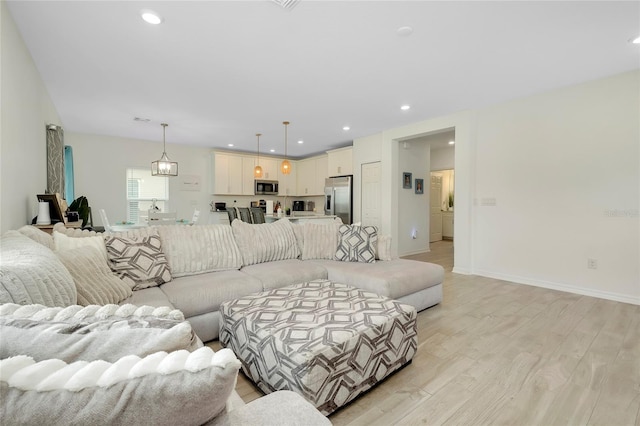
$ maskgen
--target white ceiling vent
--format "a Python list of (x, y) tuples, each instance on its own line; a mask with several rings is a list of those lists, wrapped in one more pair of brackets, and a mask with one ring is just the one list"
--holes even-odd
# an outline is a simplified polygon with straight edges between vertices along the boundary
[(270, 0), (274, 3), (280, 6), (284, 9), (289, 10), (293, 9), (295, 6), (300, 0)]

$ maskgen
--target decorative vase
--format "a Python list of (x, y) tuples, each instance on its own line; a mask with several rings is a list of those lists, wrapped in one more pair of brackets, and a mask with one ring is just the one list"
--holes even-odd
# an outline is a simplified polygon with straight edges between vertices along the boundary
[(43, 203), (42, 201), (38, 203), (39, 207), (36, 224), (39, 225), (50, 225), (51, 223), (50, 210), (49, 202), (44, 201)]

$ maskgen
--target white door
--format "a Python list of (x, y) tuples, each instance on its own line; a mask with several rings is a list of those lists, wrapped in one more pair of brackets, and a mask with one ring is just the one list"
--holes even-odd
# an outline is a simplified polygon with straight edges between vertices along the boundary
[(430, 187), (430, 242), (441, 241), (442, 239), (442, 213), (441, 209), (442, 197), (442, 176), (434, 173), (432, 173), (430, 178), (431, 182)]
[(381, 166), (380, 162), (362, 164), (362, 175), (361, 192), (362, 224), (376, 226), (380, 229), (381, 223)]

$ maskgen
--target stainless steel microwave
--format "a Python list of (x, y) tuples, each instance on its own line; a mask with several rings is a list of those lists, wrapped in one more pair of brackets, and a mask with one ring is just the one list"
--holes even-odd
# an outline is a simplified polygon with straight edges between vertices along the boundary
[(278, 185), (279, 187), (278, 181), (259, 180), (255, 180), (255, 195), (278, 195)]

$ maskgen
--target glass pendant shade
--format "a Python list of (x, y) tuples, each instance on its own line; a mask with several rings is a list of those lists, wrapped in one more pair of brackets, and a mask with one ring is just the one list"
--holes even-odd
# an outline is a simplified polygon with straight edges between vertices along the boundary
[(160, 159), (151, 163), (151, 172), (152, 176), (178, 176), (178, 162), (172, 162), (168, 157), (166, 153), (166, 148), (165, 131), (168, 124), (164, 123), (160, 123), (163, 127), (163, 151), (162, 155)]
[(280, 168), (280, 172), (284, 175), (287, 175), (291, 173), (291, 164), (287, 159), (287, 127), (290, 123), (288, 121), (284, 121), (283, 124), (285, 127), (285, 157), (281, 164)]
[(260, 150), (259, 139), (261, 135), (260, 133), (256, 134), (257, 138), (257, 164), (254, 168), (254, 177), (259, 179), (263, 177), (263, 171), (260, 165)]

